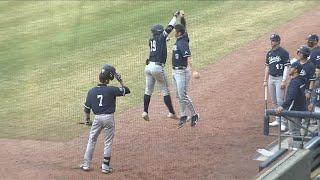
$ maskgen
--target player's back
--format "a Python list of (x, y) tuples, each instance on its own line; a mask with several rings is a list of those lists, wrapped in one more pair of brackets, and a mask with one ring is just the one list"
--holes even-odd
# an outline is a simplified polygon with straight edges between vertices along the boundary
[(93, 112), (97, 115), (102, 114), (111, 114), (115, 112), (117, 92), (119, 88), (118, 87), (108, 86), (104, 84), (99, 84), (99, 85), (91, 89), (88, 94), (89, 102)]
[(166, 37), (163, 32), (161, 34), (153, 36), (149, 41), (150, 51), (149, 60), (152, 62), (157, 62), (165, 64), (167, 59), (167, 52)]

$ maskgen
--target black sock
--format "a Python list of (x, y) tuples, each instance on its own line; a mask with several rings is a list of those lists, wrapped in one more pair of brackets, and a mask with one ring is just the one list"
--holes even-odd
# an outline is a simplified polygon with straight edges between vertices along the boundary
[(164, 101), (170, 113), (175, 114), (175, 112), (173, 108), (173, 107), (170, 95), (166, 95), (168, 96), (164, 96)]
[(103, 163), (108, 166), (109, 166), (111, 157), (104, 157), (104, 159)]
[(144, 112), (147, 112), (148, 113), (149, 106), (150, 102), (151, 96), (144, 94)]

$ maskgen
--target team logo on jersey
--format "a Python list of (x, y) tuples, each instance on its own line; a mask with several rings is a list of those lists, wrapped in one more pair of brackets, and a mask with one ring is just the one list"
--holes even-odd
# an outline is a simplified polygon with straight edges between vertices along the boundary
[(174, 45), (173, 47), (173, 51), (177, 51), (177, 45)]
[(320, 88), (317, 88), (315, 92), (318, 94), (320, 94)]
[(302, 69), (299, 75), (304, 76), (306, 76), (306, 71), (303, 69)]
[(281, 60), (280, 56), (273, 56), (275, 57), (271, 57), (267, 58), (269, 59), (269, 64), (271, 64), (276, 62), (280, 62)]

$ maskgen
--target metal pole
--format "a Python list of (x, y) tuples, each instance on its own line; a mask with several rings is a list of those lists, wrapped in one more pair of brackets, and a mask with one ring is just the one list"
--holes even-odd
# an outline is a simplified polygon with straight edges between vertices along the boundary
[(299, 124), (295, 122), (291, 119), (286, 116), (284, 116), (286, 119), (290, 121), (296, 125), (297, 125), (301, 128), (307, 131), (308, 133), (309, 131), (312, 135), (314, 133), (307, 128), (304, 127), (304, 125), (303, 127), (301, 123)]
[[(303, 138), (303, 137), (304, 136), (299, 136), (289, 135), (281, 134), (281, 137), (290, 137), (299, 138)], [(271, 133), (270, 132), (269, 136), (277, 137), (280, 135)], [(314, 137), (309, 136), (305, 136), (304, 138), (307, 139), (311, 139)]]

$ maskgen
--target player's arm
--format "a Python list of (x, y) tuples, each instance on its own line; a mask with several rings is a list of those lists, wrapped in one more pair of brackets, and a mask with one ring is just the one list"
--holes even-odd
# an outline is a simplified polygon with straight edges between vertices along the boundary
[(125, 86), (121, 86), (123, 87), (114, 87), (113, 92), (114, 92), (114, 96), (125, 96), (126, 94), (130, 94), (131, 93), (129, 88)]
[(86, 102), (84, 104), (84, 109), (85, 121), (90, 121), (90, 115), (91, 107), (90, 94), (90, 90), (87, 95)]
[(311, 78), (310, 79), (310, 83), (309, 87), (306, 88), (309, 88), (311, 91), (314, 87), (315, 81), (316, 80), (315, 69), (311, 72), (313, 74)]
[(281, 88), (283, 89), (285, 88), (287, 79), (289, 72), (290, 66), (289, 68), (290, 62), (289, 54), (290, 53), (286, 52), (283, 58), (284, 58), (286, 63), (284, 65), (283, 78), (282, 76)]
[(317, 58), (316, 53), (311, 53), (309, 57), (309, 59), (315, 66), (316, 64)]
[(181, 13), (181, 17), (180, 22), (185, 28), (187, 28), (186, 24), (186, 20), (183, 13), (182, 15)]
[(310, 104), (308, 108), (309, 112), (310, 111), (313, 109), (313, 105), (315, 104), (317, 99), (316, 90), (319, 86), (319, 85), (320, 84), (315, 82), (314, 87), (311, 92), (311, 97)]
[(176, 22), (177, 18), (179, 15), (179, 11), (178, 11), (176, 12), (175, 12), (172, 18), (163, 32), (163, 36), (166, 37), (171, 33), (174, 28), (174, 26)]
[(306, 87), (306, 99), (309, 100), (310, 100), (311, 96), (311, 93), (314, 88), (315, 81), (316, 77), (315, 74), (315, 70), (312, 70), (311, 75), (312, 73), (312, 76), (309, 80), (309, 87)]
[(191, 50), (190, 52), (189, 44), (186, 42), (185, 41), (182, 45), (181, 43), (180, 50), (182, 54), (183, 58), (187, 58), (188, 64), (189, 69), (195, 74), (199, 73), (195, 70), (193, 63), (193, 61), (191, 55)]

